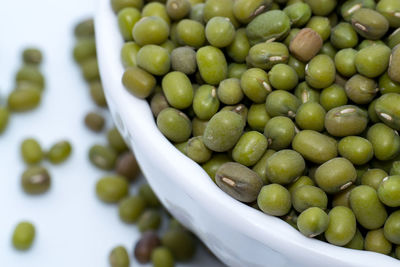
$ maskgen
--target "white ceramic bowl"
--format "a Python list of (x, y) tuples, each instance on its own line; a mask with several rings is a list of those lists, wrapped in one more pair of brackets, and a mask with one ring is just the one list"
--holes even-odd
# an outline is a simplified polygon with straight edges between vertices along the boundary
[(111, 8), (109, 0), (101, 0), (97, 11), (95, 24), (99, 64), (107, 101), (113, 118), (119, 130), (135, 152), (138, 161), (148, 181), (167, 209), (181, 222), (198, 236), (215, 254), (219, 259), (229, 266), (247, 267), (260, 266), (321, 266), (328, 267), (361, 266), (382, 267), (399, 266), (400, 262), (390, 257), (371, 252), (351, 250), (331, 245), (327, 243), (305, 237), (282, 220), (262, 213), (231, 198), (216, 186), (200, 166), (179, 152), (158, 130), (149, 106), (146, 101), (135, 98), (122, 87), (121, 80), (123, 68), (120, 62), (120, 52), (123, 42), (119, 32), (116, 17)]

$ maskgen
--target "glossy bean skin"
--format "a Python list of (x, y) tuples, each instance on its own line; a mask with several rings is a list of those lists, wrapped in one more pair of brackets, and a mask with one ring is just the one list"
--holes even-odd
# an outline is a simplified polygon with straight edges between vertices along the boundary
[(373, 147), (374, 151), (374, 156), (379, 160), (389, 160), (395, 157), (399, 153), (400, 149), (400, 137), (396, 134), (394, 130), (382, 123), (376, 123), (370, 127), (367, 133), (367, 138), (371, 143)]
[(387, 72), (386, 71), (379, 79), (379, 92), (380, 90), (381, 94), (392, 93), (400, 93), (400, 83), (396, 82), (391, 80)]
[(269, 79), (271, 84), (275, 89), (282, 90), (290, 90), (294, 88), (298, 83), (298, 76), (296, 71), (290, 66), (289, 65), (280, 63), (281, 64), (277, 64), (272, 67), (269, 73)]
[(264, 131), (266, 125), (270, 119), (270, 117), (267, 112), (264, 104), (254, 104), (252, 105), (251, 105), (248, 112), (247, 121), (248, 124), (251, 128), (260, 132)]
[(364, 173), (361, 179), (361, 184), (370, 186), (376, 189), (377, 190), (380, 184), (384, 178), (388, 176), (388, 172), (387, 174), (384, 170), (376, 168), (372, 168), (374, 169), (370, 169), (365, 173)]
[(173, 108), (167, 108), (162, 110), (159, 114), (157, 118), (157, 125), (161, 132), (170, 140), (176, 142), (183, 142), (189, 139), (190, 135), (192, 131), (192, 127), (191, 122), (185, 114), (178, 110)]
[(121, 49), (121, 55), (120, 53), (122, 63), (124, 66), (125, 67), (132, 67), (137, 65), (136, 62), (136, 55), (140, 48), (141, 47), (134, 42), (126, 42)]
[(375, 109), (376, 113), (380, 120), (390, 127), (396, 130), (400, 130), (400, 110), (399, 106), (400, 100), (400, 94), (394, 93), (388, 93), (378, 98), (375, 105)]
[(241, 28), (236, 31), (236, 35), (231, 43), (227, 48), (227, 52), (228, 54), (235, 62), (240, 63), (245, 62), (248, 53), (250, 49), (250, 44), (246, 34), (246, 30), (243, 28)]
[(325, 232), (325, 237), (329, 243), (336, 245), (341, 246), (348, 244), (353, 238), (356, 232), (356, 218), (351, 209), (343, 206), (334, 207), (328, 214), (329, 218), (329, 224), (327, 229)]
[(252, 168), (252, 170), (256, 172), (262, 180), (264, 184), (269, 184), (269, 180), (268, 180), (266, 168), (265, 169), (266, 162), (270, 156), (271, 156), (277, 151), (271, 150), (273, 149), (268, 149), (255, 165)]
[(391, 214), (390, 215), (387, 219), (384, 226), (384, 234), (385, 238), (394, 244), (399, 245), (400, 243), (400, 211), (396, 211)]
[(326, 112), (324, 108), (319, 104), (315, 102), (308, 102), (304, 103), (298, 108), (295, 119), (298, 126), (303, 130), (314, 130), (320, 132), (324, 129), (324, 124)]
[(365, 250), (372, 251), (388, 255), (391, 252), (392, 248), (392, 244), (385, 238), (383, 229), (376, 229), (378, 230), (373, 230), (369, 231), (365, 237)]
[(297, 152), (293, 150), (285, 149), (286, 150), (281, 150), (275, 153), (270, 157), (268, 159), (266, 163), (266, 168), (267, 176), (270, 182), (275, 183), (282, 184), (282, 185), (291, 183), (294, 179), (300, 176), (303, 172), (305, 168), (305, 162), (302, 156)]
[(313, 13), (313, 14), (321, 16), (325, 16), (332, 12), (332, 10), (336, 7), (337, 3), (337, 1), (327, 0), (317, 1), (319, 0), (305, 0), (305, 4), (306, 2), (310, 6)]
[(348, 159), (354, 164), (361, 165), (366, 163), (370, 161), (374, 155), (373, 148), (372, 144), (366, 139), (361, 137), (355, 136), (349, 136), (342, 138), (338, 144), (338, 148), (340, 155)]
[(268, 142), (266, 137), (262, 134), (256, 131), (251, 131), (243, 134), (240, 138), (235, 146), (232, 151), (232, 158), (237, 162), (242, 164), (246, 166), (252, 166), (259, 160), (266, 150), (268, 146)]
[(351, 24), (345, 22), (341, 22), (332, 29), (330, 40), (333, 45), (334, 46), (339, 49), (342, 49), (355, 47), (358, 43), (358, 37), (356, 32), (353, 28)]
[(296, 127), (292, 120), (286, 117), (282, 116), (278, 116), (270, 119), (266, 124), (264, 130), (264, 134), (267, 138), (268, 142), (268, 146), (272, 149), (276, 150), (280, 150), (289, 147), (295, 135)]
[(297, 220), (297, 226), (300, 232), (304, 235), (308, 237), (314, 237), (322, 233), (328, 228), (329, 222), (329, 218), (327, 214), (321, 209), (317, 207), (311, 207), (301, 213)]
[(149, 96), (152, 92), (156, 84), (155, 78), (149, 73), (144, 70), (137, 67), (130, 67), (126, 69), (122, 78), (122, 82), (126, 89), (130, 92), (137, 97), (141, 98), (145, 98)]
[(299, 99), (292, 94), (286, 91), (282, 90), (275, 90), (268, 95), (266, 101), (266, 108), (269, 115), (273, 117), (278, 116), (286, 116), (291, 118), (295, 117), (297, 110), (301, 103)]
[(205, 145), (210, 149), (217, 152), (221, 152), (226, 151), (232, 148), (236, 143), (239, 139), (243, 131), (245, 123), (242, 117), (238, 114), (234, 112), (230, 111), (220, 111), (212, 117), (207, 126), (204, 133), (203, 137)]
[(270, 70), (275, 65), (282, 63), (287, 63), (289, 59), (289, 53), (287, 48), (284, 44), (277, 42), (267, 42), (265, 43), (261, 43), (255, 45), (250, 48), (247, 58), (246, 56), (246, 61), (248, 65), (266, 70)]
[(177, 42), (180, 44), (185, 45), (197, 48), (199, 48), (205, 43), (206, 39), (205, 34), (205, 30), (204, 25), (197, 21), (187, 19), (183, 19), (185, 20), (181, 20), (176, 26), (176, 28)]
[(347, 104), (348, 100), (348, 98), (344, 89), (341, 85), (335, 84), (332, 85), (322, 90), (320, 97), (320, 103), (325, 110), (328, 111), (334, 108), (342, 106)]
[(179, 109), (183, 109), (188, 107), (192, 104), (193, 100), (193, 96), (194, 94), (192, 85), (187, 75), (183, 73), (178, 71), (174, 71), (169, 73), (163, 77), (162, 82), (162, 88), (165, 96), (169, 104), (173, 107)]
[(388, 36), (387, 41), (387, 45), (391, 48), (393, 49), (395, 47), (400, 43), (400, 32), (399, 30), (395, 30), (392, 34)]
[(400, 69), (398, 65), (399, 65), (400, 59), (400, 45), (396, 45), (392, 50), (392, 52), (390, 57), (388, 73), (389, 77), (395, 82), (400, 82)]
[(218, 48), (210, 46), (206, 46), (199, 49), (196, 56), (198, 66), (200, 73), (202, 77), (207, 83), (212, 85), (217, 84), (221, 81), (227, 78), (227, 74), (228, 70), (226, 59), (223, 53)]
[(325, 192), (321, 189), (315, 186), (309, 185), (304, 185), (292, 191), (292, 195), (291, 193), (293, 206), (295, 210), (301, 213), (305, 210), (311, 207), (318, 207), (324, 210), (327, 208), (328, 198)]
[(392, 207), (399, 207), (400, 205), (400, 175), (393, 175), (384, 178), (379, 185), (378, 190), (377, 189), (378, 196), (381, 202), (387, 206)]
[(336, 53), (335, 59), (334, 59), (337, 70), (341, 75), (348, 77), (350, 77), (357, 73), (357, 70), (355, 64), (355, 58), (357, 54), (357, 50), (356, 50), (352, 48), (348, 48), (340, 50)]
[(229, 78), (220, 82), (220, 83), (217, 90), (217, 95), (219, 100), (223, 103), (229, 105), (233, 105), (237, 104), (242, 100), (244, 95), (240, 85), (240, 80), (237, 78)]
[(361, 8), (355, 11), (351, 19), (351, 22), (355, 30), (363, 37), (367, 39), (376, 40), (380, 39), (387, 31), (389, 28), (389, 24), (386, 18), (379, 13), (372, 9), (365, 8)]
[(317, 32), (320, 35), (323, 40), (324, 41), (325, 41), (330, 37), (331, 31), (331, 27), (329, 19), (325, 17), (319, 16), (313, 16), (308, 22), (306, 26), (308, 28), (310, 28)]
[(270, 215), (278, 216), (282, 216), (288, 213), (290, 209), (291, 205), (291, 199), (290, 194), (286, 188), (278, 184), (271, 184), (262, 187), (260, 192), (257, 198), (258, 205), (263, 212)]
[(229, 18), (230, 21), (237, 27), (239, 23), (234, 15), (233, 7), (234, 1), (230, 0), (212, 0), (210, 1), (206, 1), (204, 8), (204, 21), (207, 22), (212, 18), (216, 16), (220, 16)]
[(313, 180), (310, 177), (306, 176), (300, 176), (300, 177), (290, 184), (289, 184), (287, 188), (292, 195), (294, 191), (299, 188), (306, 185), (314, 186), (315, 184)]
[(353, 189), (350, 194), (350, 205), (358, 221), (364, 228), (373, 230), (382, 227), (385, 222), (387, 217), (387, 213), (384, 207), (380, 201), (376, 192), (374, 188), (365, 185), (361, 185)]
[(233, 12), (235, 16), (240, 22), (244, 23), (248, 23), (255, 17), (259, 14), (269, 9), (271, 2), (272, 1), (258, 0), (251, 1), (243, 0), (238, 0), (240, 1), (235, 1), (233, 7)]
[(367, 126), (368, 120), (368, 113), (357, 106), (351, 105), (339, 106), (341, 107), (334, 108), (327, 112), (325, 118), (325, 127), (329, 134), (336, 136), (341, 136), (358, 135), (364, 131)]
[(305, 76), (305, 68), (306, 64), (305, 64), (299, 60), (291, 56), (290, 56), (287, 64), (293, 68), (296, 72), (298, 76), (299, 80), (304, 80)]
[(315, 163), (319, 163), (320, 164), (334, 158), (338, 155), (337, 141), (335, 139), (312, 130), (303, 130), (296, 134), (293, 140), (292, 145), (293, 149), (300, 153), (304, 158)]
[(325, 192), (330, 193), (335, 193), (339, 192), (343, 190), (352, 184), (356, 181), (357, 175), (356, 171), (352, 163), (348, 160), (344, 158), (335, 158), (326, 162), (319, 167), (318, 168), (315, 174), (315, 179), (318, 186), (322, 188)]
[(375, 45), (373, 46), (369, 46), (362, 49), (358, 52), (355, 58), (355, 65), (357, 70), (360, 74), (370, 78), (375, 78), (382, 74), (387, 68), (389, 64), (389, 60), (391, 52), (391, 49), (385, 45)]
[(373, 100), (370, 104), (369, 102), (368, 110), (368, 114), (371, 121), (371, 122), (376, 123), (380, 122), (380, 119), (377, 114), (375, 110), (375, 106), (376, 106), (377, 99)]
[(259, 68), (252, 68), (245, 71), (242, 75), (240, 81), (240, 85), (242, 89), (244, 94), (249, 98), (256, 103), (261, 103), (265, 102), (266, 97), (272, 90), (272, 89), (269, 83), (268, 74), (263, 70)]
[(171, 61), (170, 56), (167, 50), (161, 46), (155, 45), (146, 45), (141, 48), (136, 55), (136, 61), (137, 65), (150, 73), (154, 75), (158, 75), (158, 76), (166, 74), (170, 69)]
[(217, 91), (215, 87), (208, 85), (201, 85), (196, 91), (194, 95), (193, 102), (193, 109), (197, 117), (202, 120), (209, 120), (218, 110), (220, 105), (220, 101), (218, 99), (217, 95)]
[(375, 1), (369, 0), (351, 0), (343, 3), (343, 4), (341, 7), (340, 12), (342, 16), (345, 21), (350, 21), (351, 17), (354, 13), (354, 12), (363, 7), (368, 8), (375, 9), (376, 4)]
[(347, 81), (345, 85), (345, 90), (347, 95), (349, 99), (358, 104), (369, 104), (374, 98), (379, 90), (378, 90), (376, 82), (374, 80), (361, 75), (356, 74)]
[(179, 20), (185, 17), (189, 14), (191, 7), (191, 6), (190, 2), (186, 0), (182, 1), (178, 0), (171, 0), (166, 2), (166, 11), (170, 18), (174, 20)]
[(288, 15), (291, 20), (292, 24), (294, 27), (298, 27), (302, 26), (307, 23), (310, 18), (311, 18), (312, 12), (310, 6), (302, 2), (296, 2), (298, 3), (294, 3), (291, 5), (287, 5), (287, 6), (284, 10), (284, 12)]
[(388, 21), (390, 26), (396, 28), (400, 27), (400, 20), (398, 15), (397, 14), (400, 10), (400, 5), (397, 1), (385, 0), (379, 2), (376, 7), (376, 10), (385, 17)]
[(257, 43), (274, 39), (279, 39), (287, 33), (290, 29), (290, 20), (288, 16), (282, 11), (277, 10), (273, 10), (264, 13), (258, 16), (254, 19), (248, 24), (246, 29), (250, 42), (254, 44)]
[(335, 78), (336, 71), (335, 66), (333, 60), (329, 56), (325, 55), (318, 55), (311, 60), (306, 67), (306, 81), (313, 87), (319, 89), (325, 88), (329, 86), (334, 82)]
[(141, 46), (149, 44), (161, 44), (167, 40), (169, 33), (169, 27), (167, 23), (160, 17), (156, 16), (148, 16), (144, 17), (135, 23), (132, 32), (133, 39), (137, 44)]
[(205, 30), (206, 37), (208, 41), (212, 46), (221, 48), (229, 46), (233, 41), (235, 37), (235, 28), (233, 24), (228, 20), (223, 17), (218, 17), (218, 16), (210, 19), (207, 23)]
[(118, 15), (118, 23), (121, 34), (124, 37), (125, 41), (132, 41), (133, 39), (132, 34), (132, 30), (135, 24), (141, 17), (140, 11), (138, 9), (130, 7), (128, 7), (121, 10), (119, 11), (117, 17)]

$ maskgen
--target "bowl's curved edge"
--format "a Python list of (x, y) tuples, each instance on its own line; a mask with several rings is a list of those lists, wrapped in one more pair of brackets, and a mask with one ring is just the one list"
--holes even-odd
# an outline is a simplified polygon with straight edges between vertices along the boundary
[[(177, 184), (200, 205), (208, 209), (210, 213), (220, 221), (228, 224), (233, 228), (279, 252), (292, 260), (311, 264), (310, 257), (313, 264), (323, 264), (327, 266), (375, 266), (398, 266), (398, 261), (386, 256), (375, 253), (345, 249), (302, 236), (299, 232), (277, 218), (266, 215), (233, 199), (221, 191), (209, 178), (202, 168), (177, 150), (157, 129), (149, 107), (146, 101), (135, 98), (124, 89), (121, 83), (123, 71), (118, 52), (122, 44), (121, 38), (118, 31), (115, 16), (110, 7), (109, 0), (101, 0), (96, 13), (95, 24), (99, 66), (107, 100), (111, 111), (116, 110), (112, 115), (117, 126), (125, 137), (128, 135), (134, 149), (138, 151), (142, 148), (158, 152), (157, 157), (152, 154), (142, 156), (151, 158), (155, 165), (162, 169), (166, 173), (173, 173), (176, 178), (172, 182)], [(185, 179), (179, 179), (182, 175), (182, 167), (186, 173), (190, 173), (191, 180)], [(138, 162), (143, 161), (139, 155)], [(283, 235), (286, 240), (281, 243)], [(125, 121), (121, 118), (131, 118)]]

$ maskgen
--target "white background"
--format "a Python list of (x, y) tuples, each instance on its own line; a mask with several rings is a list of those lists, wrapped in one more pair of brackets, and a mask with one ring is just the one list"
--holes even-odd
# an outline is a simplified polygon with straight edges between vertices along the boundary
[[(93, 15), (96, 4), (96, 0), (71, 0), (67, 1), (45, 0), (1, 0), (0, 5), (0, 104), (4, 104), (9, 91), (13, 89), (15, 73), (21, 64), (21, 50), (29, 44), (43, 49), (45, 58), (42, 69), (46, 79), (46, 86), (40, 108), (32, 112), (21, 114), (12, 114), (8, 129), (0, 137), (0, 266), (5, 267), (81, 267), (95, 267), (108, 266), (107, 258), (110, 250), (115, 246), (121, 244), (126, 246), (131, 254), (139, 234), (134, 226), (124, 224), (119, 221), (116, 205), (104, 205), (96, 199), (94, 188), (96, 180), (104, 174), (90, 165), (87, 156), (88, 148), (95, 143), (106, 143), (103, 135), (89, 132), (83, 125), (83, 117), (89, 111), (97, 109), (90, 99), (88, 89), (72, 59), (72, 49), (74, 44), (73, 27), (76, 22)], [(50, 191), (40, 196), (30, 196), (23, 193), (20, 184), (20, 177), (25, 167), (19, 153), (19, 144), (27, 137), (37, 138), (45, 149), (56, 141), (67, 139), (73, 144), (73, 153), (70, 159), (62, 165), (52, 166), (46, 163), (53, 179)], [(37, 233), (33, 246), (28, 252), (15, 251), (11, 245), (11, 235), (16, 224), (22, 220), (29, 220), (35, 224)], [(221, 266), (204, 249), (200, 249), (193, 263), (177, 266)], [(108, 128), (113, 125), (108, 116)], [(133, 266), (139, 266), (131, 257)], [(135, 191), (135, 185), (131, 191)]]

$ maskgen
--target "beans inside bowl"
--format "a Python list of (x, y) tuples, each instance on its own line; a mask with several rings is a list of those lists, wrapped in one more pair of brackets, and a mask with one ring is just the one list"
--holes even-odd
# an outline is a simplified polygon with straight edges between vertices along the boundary
[(400, 179), (398, 165), (400, 150), (399, 124), (400, 62), (399, 4), (396, 0), (366, 1), (281, 1), (231, 0), (185, 1), (171, 0), (164, 3), (135, 1), (129, 2), (113, 0), (112, 4), (117, 16), (122, 38), (126, 41), (121, 50), (121, 57), (125, 70), (121, 82), (134, 97), (147, 98), (159, 129), (181, 152), (202, 166), (219, 188), (232, 197), (269, 215), (278, 216), (308, 237), (314, 237), (334, 245), (361, 250), (367, 250), (398, 257), (400, 240), (400, 222), (396, 219), (400, 202)]

